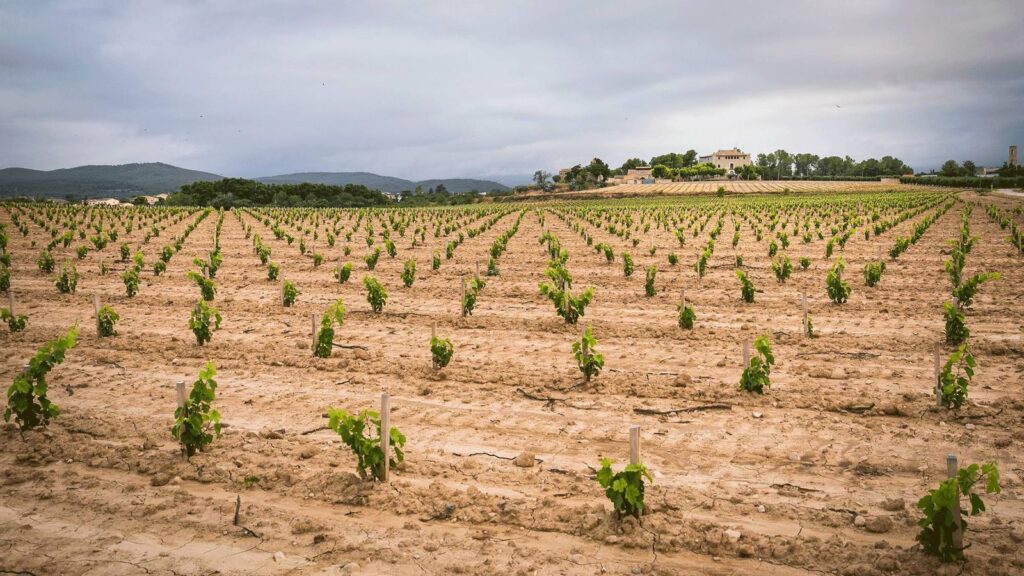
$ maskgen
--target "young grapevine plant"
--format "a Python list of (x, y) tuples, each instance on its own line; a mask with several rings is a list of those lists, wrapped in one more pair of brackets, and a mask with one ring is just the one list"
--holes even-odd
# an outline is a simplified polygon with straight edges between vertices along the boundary
[(341, 299), (337, 299), (325, 312), (322, 317), (320, 325), (316, 338), (316, 347), (314, 351), (315, 356), (322, 358), (330, 357), (334, 346), (333, 340), (335, 332), (335, 324), (339, 329), (343, 324), (346, 311), (345, 307)]
[(684, 306), (682, 303), (677, 305), (678, 313), (678, 324), (680, 328), (689, 330), (693, 328), (696, 317), (695, 312), (692, 306)]
[(887, 264), (883, 261), (872, 261), (874, 262), (869, 262), (865, 265), (864, 272), (865, 284), (869, 287), (873, 287), (880, 281), (882, 274), (885, 270)]
[(753, 304), (756, 290), (753, 284), (749, 279), (744, 271), (736, 269), (735, 273), (741, 284), (741, 296), (743, 301)]
[(340, 268), (338, 267), (334, 267), (334, 276), (341, 284), (347, 283), (351, 275), (352, 269), (353, 267), (351, 262), (343, 264)]
[[(959, 469), (955, 477), (942, 481), (937, 488), (931, 490), (917, 502), (917, 508), (925, 515), (917, 522), (921, 529), (916, 538), (925, 553), (937, 557), (943, 562), (963, 561), (966, 547), (956, 548), (953, 537), (956, 530), (956, 518), (953, 511), (961, 507), (961, 497), (967, 497), (971, 505), (966, 516), (975, 516), (986, 510), (984, 502), (974, 489), (979, 482), (984, 482), (985, 494), (997, 494), (1001, 492), (997, 465), (994, 462), (980, 465), (974, 464)], [(968, 524), (966, 519), (960, 518), (960, 538), (967, 532)]]
[(430, 349), (432, 357), (432, 365), (435, 370), (445, 368), (450, 362), (454, 353), (454, 346), (449, 338), (440, 338), (433, 336), (430, 340)]
[(196, 337), (199, 347), (211, 341), (213, 331), (218, 330), (222, 321), (222, 316), (216, 308), (208, 304), (203, 300), (199, 300), (193, 310), (189, 320), (189, 326)]
[(574, 342), (572, 346), (572, 351), (577, 362), (579, 370), (584, 374), (584, 382), (589, 382), (591, 378), (599, 374), (604, 365), (604, 360), (603, 356), (595, 351), (597, 342), (593, 335), (589, 325), (584, 331), (579, 341)]
[(604, 457), (601, 462), (601, 466), (596, 475), (597, 482), (605, 489), (606, 495), (612, 503), (616, 514), (620, 518), (627, 516), (632, 516), (639, 519), (644, 509), (645, 480), (653, 483), (653, 478), (645, 466), (641, 463), (628, 465), (622, 470), (616, 473), (612, 471), (613, 460)]
[(951, 355), (944, 365), (939, 376), (939, 383), (941, 394), (941, 401), (943, 406), (953, 409), (959, 409), (968, 398), (968, 388), (973, 377), (976, 363), (968, 343), (965, 342)]
[(219, 438), (221, 433), (220, 413), (212, 407), (218, 382), (213, 379), (216, 374), (216, 370), (212, 362), (208, 362), (200, 372), (185, 403), (175, 410), (175, 422), (171, 429), (172, 436), (181, 443), (183, 453), (189, 458), (213, 442), (215, 436)]
[(370, 305), (374, 313), (380, 313), (387, 301), (387, 294), (383, 285), (374, 277), (368, 275), (363, 277), (363, 281), (364, 285), (367, 290), (367, 301)]
[(103, 305), (98, 309), (97, 322), (97, 329), (99, 337), (111, 337), (116, 335), (115, 325), (119, 321), (120, 317), (116, 311), (108, 305)]
[(415, 279), (416, 269), (416, 264), (414, 259), (410, 259), (405, 261), (401, 275), (401, 279), (406, 287), (411, 287)]
[(75, 346), (78, 333), (77, 325), (70, 328), (66, 334), (43, 345), (29, 362), (28, 367), (16, 375), (11, 386), (7, 389), (7, 398), (8, 404), (4, 411), (4, 421), (9, 422), (13, 418), (22, 433), (41, 425), (45, 426), (49, 420), (59, 414), (59, 407), (51, 402), (47, 397), (48, 385), (45, 377), (53, 368), (63, 362), (66, 352)]
[(945, 325), (945, 338), (947, 343), (952, 344), (960, 344), (966, 341), (970, 337), (970, 332), (965, 323), (965, 317), (962, 311), (956, 306), (948, 301), (943, 303)]
[(23, 315), (18, 315), (12, 314), (8, 308), (2, 308), (0, 311), (0, 319), (8, 324), (10, 332), (19, 332), (24, 331), (27, 325), (27, 316)]
[(841, 304), (847, 301), (852, 290), (848, 282), (843, 281), (842, 277), (842, 273), (845, 268), (845, 263), (842, 258), (838, 258), (826, 277), (826, 284), (827, 294), (831, 301), (837, 304)]
[(657, 266), (651, 265), (646, 268), (645, 291), (645, 295), (650, 298), (656, 294), (655, 282), (657, 271)]
[[(330, 429), (336, 432), (357, 457), (357, 472), (362, 479), (384, 480), (384, 454), (380, 445), (381, 431), (380, 413), (370, 410), (364, 410), (353, 416), (344, 410), (330, 407), (328, 411)], [(404, 460), (403, 449), (407, 438), (397, 428), (392, 427), (387, 431), (392, 454), (389, 460), (390, 466), (395, 467)], [(367, 427), (373, 432), (373, 436), (367, 436)]]
[(190, 270), (186, 274), (188, 278), (194, 281), (200, 289), (203, 300), (208, 301), (213, 301), (216, 293), (216, 286), (213, 280), (194, 271)]
[(298, 289), (292, 281), (284, 280), (282, 284), (282, 304), (286, 307), (291, 307), (294, 303), (299, 293)]
[(754, 347), (756, 354), (750, 361), (749, 365), (745, 367), (740, 380), (740, 389), (751, 392), (764, 393), (766, 387), (770, 387), (770, 373), (771, 367), (776, 362), (771, 349), (770, 342), (767, 334), (756, 337), (754, 341)]
[(55, 281), (55, 285), (59, 292), (65, 294), (69, 293), (74, 294), (76, 290), (79, 276), (74, 264), (68, 262), (63, 265), (60, 273)]

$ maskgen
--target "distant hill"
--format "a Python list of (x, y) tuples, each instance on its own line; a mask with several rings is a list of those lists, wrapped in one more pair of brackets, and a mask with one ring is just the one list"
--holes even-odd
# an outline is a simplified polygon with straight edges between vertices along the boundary
[[(162, 163), (138, 163), (121, 165), (92, 165), (46, 171), (14, 167), (0, 170), (0, 197), (24, 196), (61, 198), (110, 197), (124, 199), (139, 195), (152, 195), (177, 191), (183, 185), (201, 181), (217, 181), (225, 177), (216, 174), (186, 169)], [(418, 182), (364, 172), (309, 172), (262, 177), (255, 180), (273, 184), (292, 184), (307, 183), (335, 185), (355, 184), (386, 192), (397, 192), (412, 190), (419, 186), (425, 191), (443, 184), (450, 193), (463, 193), (475, 190), (483, 192), (510, 190), (505, 185), (491, 180), (469, 179), (437, 179)]]
[(475, 190), (483, 192), (510, 190), (507, 186), (495, 181), (475, 179), (432, 179), (418, 182), (404, 179), (365, 172), (307, 172), (254, 178), (264, 183), (293, 184), (304, 182), (335, 185), (358, 184), (386, 192), (399, 192), (415, 189), (418, 185), (425, 191), (443, 184), (450, 193), (463, 193)]
[(211, 181), (220, 180), (222, 176), (210, 173), (181, 168), (159, 162), (118, 165), (91, 165), (47, 171), (18, 168), (0, 169), (0, 197), (23, 196), (50, 197), (104, 197), (127, 198), (137, 195), (167, 193), (178, 190), (182, 185), (198, 181)]

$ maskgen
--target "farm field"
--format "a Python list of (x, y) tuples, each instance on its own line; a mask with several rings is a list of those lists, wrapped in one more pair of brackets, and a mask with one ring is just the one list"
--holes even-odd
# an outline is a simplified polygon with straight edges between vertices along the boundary
[[(460, 208), (357, 210), (68, 207), (38, 204), (0, 204), (15, 314), (28, 316), (25, 331), (0, 330), (5, 388), (40, 347), (79, 323), (78, 342), (48, 377), (50, 398), (61, 410), (45, 427), (21, 433), (12, 421), (0, 430), (0, 574), (808, 574), (1020, 574), (1024, 569), (1023, 447), (1024, 257), (1006, 238), (1024, 224), (1021, 199), (938, 190), (871, 190), (483, 205)], [(943, 481), (950, 452), (963, 464), (997, 462), (1003, 492), (984, 495), (987, 511), (970, 519), (966, 564), (941, 564), (917, 546), (918, 499)], [(999, 271), (1001, 278), (982, 283), (964, 315), (977, 365), (966, 402), (957, 410), (936, 406), (934, 352), (945, 362), (957, 348), (945, 343), (943, 303), (951, 300), (951, 283), (944, 266), (966, 220), (973, 242), (962, 276)], [(356, 458), (324, 418), (329, 408), (378, 409), (382, 391), (391, 395), (390, 424), (406, 435), (405, 456), (387, 483), (364, 481), (356, 474)], [(223, 435), (186, 461), (170, 430), (175, 421), (176, 381), (192, 383), (209, 360), (215, 367)], [(617, 518), (595, 475), (603, 456), (627, 464), (632, 425), (640, 425), (640, 457), (654, 477), (646, 486), (643, 519)], [(198, 346), (188, 320), (200, 297), (193, 259), (207, 259), (216, 242), (222, 257), (212, 302), (224, 319), (205, 346)], [(775, 360), (764, 395), (740, 390), (744, 343), (767, 334)], [(568, 270), (573, 294), (595, 290), (577, 325), (565, 322), (538, 286)], [(339, 298), (347, 310), (329, 358), (313, 357), (311, 326)], [(590, 326), (605, 367), (587, 383), (571, 347)], [(120, 245), (143, 255), (137, 296), (127, 297)], [(840, 256), (851, 292), (844, 304), (830, 302), (825, 277)], [(433, 327), (455, 345), (450, 365), (435, 371), (428, 345)], [(92, 295), (119, 313), (115, 337), (98, 337)], [(388, 292), (381, 313), (372, 311), (363, 278), (371, 274)], [(80, 274), (75, 293), (61, 294), (53, 281), (66, 262)], [(465, 281), (478, 273), (482, 281), (471, 315), (462, 315)], [(680, 328), (677, 307), (682, 289), (696, 316), (692, 329)], [(788, 280), (777, 282), (770, 246), (793, 265)], [(736, 255), (755, 291), (752, 304), (742, 301)], [(877, 285), (865, 286), (865, 264), (886, 262)], [(372, 272), (364, 261), (368, 235), (382, 252)], [(51, 240), (54, 272), (42, 272), (36, 261)], [(804, 292), (815, 337), (805, 337), (801, 311)], [(281, 305), (284, 280), (299, 291), (292, 306)], [(401, 277), (408, 259), (416, 260), (415, 281), (407, 288)], [(332, 270), (351, 262), (349, 281), (339, 282)], [(644, 294), (648, 266), (656, 267), (652, 296)], [(630, 253), (635, 271), (625, 276), (622, 253)], [(118, 234), (99, 251), (89, 237), (106, 238)], [(166, 271), (152, 273), (167, 246)], [(280, 266), (277, 280), (268, 279), (268, 264)], [(568, 256), (547, 276), (550, 261)], [(705, 252), (703, 277), (694, 269)]]

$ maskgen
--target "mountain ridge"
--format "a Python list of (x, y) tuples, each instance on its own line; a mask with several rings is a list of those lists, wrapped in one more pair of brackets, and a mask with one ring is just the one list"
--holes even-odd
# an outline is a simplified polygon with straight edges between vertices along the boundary
[[(194, 182), (219, 180), (225, 177), (217, 174), (183, 168), (160, 162), (116, 165), (85, 165), (46, 171), (20, 167), (0, 168), (0, 197), (28, 196), (33, 197), (79, 198), (100, 197), (128, 198), (139, 195), (152, 195), (177, 191), (182, 185)], [(510, 189), (499, 182), (469, 178), (434, 179), (415, 181), (367, 172), (300, 172), (252, 178), (265, 183), (284, 183), (361, 184), (373, 189), (394, 193), (415, 189), (418, 185), (425, 191), (443, 184), (450, 193), (505, 191)]]

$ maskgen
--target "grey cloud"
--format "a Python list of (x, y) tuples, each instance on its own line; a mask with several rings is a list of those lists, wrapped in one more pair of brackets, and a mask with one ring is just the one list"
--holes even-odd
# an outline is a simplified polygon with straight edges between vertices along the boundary
[(895, 154), (919, 169), (936, 166), (948, 157), (998, 165), (1009, 143), (1024, 144), (1024, 44), (1018, 37), (1024, 17), (1015, 2), (749, 2), (684, 4), (676, 2), (476, 2), (454, 3), (357, 2), (237, 2), (16, 2), (0, 4), (0, 164), (50, 168), (81, 164), (162, 161), (226, 174), (251, 176), (305, 170), (367, 170), (414, 178), (527, 172), (585, 161), (596, 155), (614, 164), (626, 158), (689, 148), (701, 150), (737, 145), (756, 153), (777, 148), (862, 157)]

